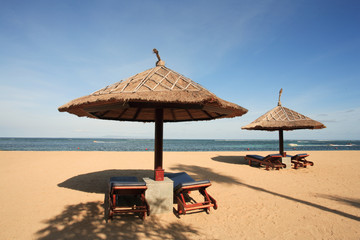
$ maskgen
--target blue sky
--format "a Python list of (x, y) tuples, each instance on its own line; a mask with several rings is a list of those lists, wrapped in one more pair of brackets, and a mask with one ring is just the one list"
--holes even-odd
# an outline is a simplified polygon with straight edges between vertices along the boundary
[(327, 129), (289, 131), (284, 134), (286, 139), (360, 139), (360, 13), (360, 1), (333, 0), (265, 1), (149, 1), (15, 1), (1, 1), (0, 14), (0, 137), (117, 137), (152, 138), (154, 134), (154, 124), (132, 123), (89, 119), (58, 112), (57, 108), (75, 98), (89, 94), (103, 87), (153, 67), (157, 59), (151, 49), (157, 48), (166, 66), (194, 80), (218, 96), (248, 109), (248, 113), (242, 117), (202, 122), (172, 123), (165, 124), (164, 138), (274, 139), (278, 139), (277, 133), (273, 132), (240, 130), (245, 125), (276, 106), (279, 90), (283, 87), (282, 105), (325, 124)]

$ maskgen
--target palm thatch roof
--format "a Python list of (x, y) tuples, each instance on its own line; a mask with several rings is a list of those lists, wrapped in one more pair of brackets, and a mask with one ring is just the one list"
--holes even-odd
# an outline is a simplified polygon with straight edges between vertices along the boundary
[(260, 117), (251, 123), (241, 128), (243, 129), (252, 130), (266, 130), (270, 131), (283, 130), (308, 129), (317, 129), (326, 128), (323, 124), (317, 121), (313, 120), (308, 117), (282, 106), (277, 106)]
[(84, 116), (94, 118), (113, 120), (151, 122), (155, 120), (155, 109), (160, 108), (164, 109), (164, 122), (193, 121), (235, 117), (245, 114), (248, 110), (236, 104), (223, 100), (204, 88), (199, 84), (184, 76), (166, 67), (158, 55), (159, 60), (154, 68), (149, 69), (126, 79), (103, 88), (89, 95), (75, 99), (57, 109), (61, 112), (68, 112), (81, 117)]
[(307, 129), (317, 129), (326, 128), (326, 126), (321, 123), (301, 114), (297, 112), (282, 106), (280, 101), (280, 97), (282, 92), (281, 88), (280, 93), (278, 106), (277, 106), (261, 116), (251, 123), (247, 125), (242, 127), (242, 129), (251, 130), (265, 130), (269, 131), (284, 130)]

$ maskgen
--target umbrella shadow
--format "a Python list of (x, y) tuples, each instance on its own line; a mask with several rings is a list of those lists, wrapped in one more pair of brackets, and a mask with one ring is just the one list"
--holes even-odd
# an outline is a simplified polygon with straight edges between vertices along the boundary
[[(109, 178), (116, 176), (133, 176), (137, 177), (139, 181), (144, 181), (141, 179), (147, 177), (152, 179), (154, 172), (153, 170), (132, 170), (134, 169), (120, 170), (112, 169), (108, 170), (101, 171), (82, 174), (72, 177), (68, 179), (63, 182), (58, 184), (58, 187), (66, 188), (83, 192), (92, 193), (104, 194), (104, 201), (102, 206), (104, 214), (103, 218), (107, 221), (108, 217), (109, 199)], [(163, 201), (164, 203), (164, 199), (157, 199), (153, 205), (154, 208), (159, 209), (164, 208)]]
[(360, 199), (350, 198), (349, 198), (338, 196), (323, 194), (317, 194), (314, 196), (327, 199), (338, 202), (343, 204), (352, 206), (358, 208), (360, 208)]
[[(294, 197), (283, 194), (278, 193), (259, 187), (243, 183), (240, 184), (244, 186), (254, 190), (259, 191), (273, 195), (282, 198), (299, 203), (312, 207), (316, 208), (323, 211), (328, 212), (344, 217), (357, 221), (360, 221), (360, 217), (355, 215), (324, 206), (319, 204), (304, 200), (295, 198)], [(339, 200), (336, 201), (345, 202), (349, 203), (343, 199)]]
[(220, 162), (232, 164), (248, 165), (248, 161), (245, 158), (245, 156), (223, 156), (219, 155), (221, 156), (212, 157), (211, 159), (215, 161)]
[(108, 184), (110, 177), (119, 176), (133, 176), (137, 177), (141, 182), (143, 177), (153, 177), (153, 170), (134, 170), (130, 169), (122, 170), (110, 169), (112, 170), (107, 170), (101, 171), (82, 174), (73, 177), (68, 179), (63, 182), (58, 184), (58, 187), (68, 188), (69, 189), (76, 190), (89, 193), (99, 193), (106, 194), (108, 190)]
[(82, 174), (72, 177), (68, 179), (63, 182), (58, 184), (58, 187), (60, 187), (89, 193), (93, 193), (104, 194), (104, 204), (102, 205), (104, 213), (103, 218), (108, 219), (106, 208), (107, 210), (109, 206), (109, 180), (111, 177), (128, 176), (133, 176), (137, 177), (139, 181), (142, 181), (142, 178), (147, 177), (153, 177), (153, 171), (149, 170), (138, 170), (128, 169), (122, 170), (113, 169), (101, 171)]
[(186, 172), (195, 179), (197, 180), (201, 180), (208, 179), (215, 182), (230, 184), (243, 184), (235, 178), (231, 176), (227, 176), (223, 174), (215, 172), (210, 168), (202, 167), (194, 165), (190, 165), (178, 164), (173, 167), (170, 168), (172, 171), (181, 172), (185, 171)]
[[(268, 190), (264, 188), (252, 185), (242, 182), (231, 176), (227, 176), (214, 172), (211, 168), (179, 164), (171, 169), (175, 171), (186, 171), (191, 175), (197, 180), (205, 179), (209, 179), (212, 181), (221, 183), (234, 184), (238, 185), (275, 196), (281, 198), (308, 206), (327, 212), (331, 213), (354, 220), (360, 222), (360, 217), (358, 216), (341, 211), (308, 201), (300, 199), (287, 195)], [(326, 197), (333, 200), (352, 205), (352, 206), (359, 207), (358, 199), (352, 199), (342, 198), (331, 196), (327, 196), (323, 195), (322, 197)]]
[(36, 239), (44, 240), (61, 239), (127, 239), (131, 240), (146, 239), (177, 239), (184, 240), (190, 235), (200, 236), (199, 231), (190, 225), (178, 221), (166, 224), (154, 216), (148, 217), (145, 221), (130, 215), (124, 215), (118, 216), (112, 221), (106, 223), (103, 218), (103, 207), (101, 202), (97, 201), (70, 205), (66, 206), (64, 210), (58, 215), (43, 222), (46, 226), (36, 233)]

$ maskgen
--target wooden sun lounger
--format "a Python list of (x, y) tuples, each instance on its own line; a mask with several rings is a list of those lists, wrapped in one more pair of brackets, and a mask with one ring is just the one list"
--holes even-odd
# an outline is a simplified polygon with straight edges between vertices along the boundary
[(111, 219), (113, 218), (114, 214), (131, 213), (139, 213), (141, 218), (144, 220), (147, 214), (149, 217), (150, 210), (149, 206), (145, 198), (145, 192), (147, 189), (146, 182), (139, 182), (136, 177), (111, 177), (109, 183), (109, 199), (108, 218)]
[(265, 165), (267, 171), (270, 167), (274, 169), (274, 168), (278, 170), (281, 168), (283, 168), (287, 166), (281, 162), (282, 156), (281, 154), (270, 154), (265, 157), (258, 155), (246, 155), (245, 159), (249, 161), (249, 165), (251, 166), (252, 162), (257, 162), (261, 165)]
[[(177, 204), (177, 214), (182, 215), (180, 214), (185, 214), (190, 211), (199, 210), (204, 210), (209, 213), (211, 207), (213, 207), (216, 211), (217, 207), (217, 203), (215, 199), (207, 193), (206, 188), (212, 185), (209, 180), (200, 181), (196, 181), (192, 178), (185, 172), (181, 172), (179, 173), (165, 173), (165, 176), (170, 178), (174, 183), (174, 199)], [(191, 191), (198, 191), (204, 197), (204, 201), (200, 202), (200, 201), (197, 202), (192, 198), (190, 196)]]
[(294, 165), (294, 169), (297, 169), (298, 167), (302, 167), (306, 168), (308, 166), (312, 166), (315, 164), (311, 161), (306, 160), (306, 157), (310, 156), (306, 153), (300, 153), (302, 154), (297, 154), (293, 156), (289, 155), (287, 156), (290, 157), (291, 157), (291, 161)]

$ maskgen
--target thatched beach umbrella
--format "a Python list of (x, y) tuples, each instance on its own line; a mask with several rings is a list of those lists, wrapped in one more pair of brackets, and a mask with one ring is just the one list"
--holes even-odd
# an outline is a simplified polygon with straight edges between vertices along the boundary
[(279, 151), (281, 155), (284, 155), (283, 136), (283, 130), (310, 129), (321, 129), (327, 127), (321, 123), (285, 107), (282, 106), (280, 100), (282, 92), (282, 88), (279, 93), (279, 97), (278, 106), (272, 109), (251, 123), (247, 125), (242, 127), (242, 129), (251, 130), (279, 131)]
[(215, 95), (190, 79), (166, 67), (165, 62), (161, 60), (157, 50), (154, 49), (158, 59), (155, 67), (99, 90), (89, 95), (75, 99), (64, 105), (58, 108), (60, 112), (68, 112), (83, 117), (122, 121), (155, 122), (155, 180), (162, 180), (164, 171), (162, 167), (163, 135), (163, 122), (173, 122), (192, 121), (209, 120), (221, 118), (230, 118), (243, 115), (247, 112), (247, 109), (219, 98)]

